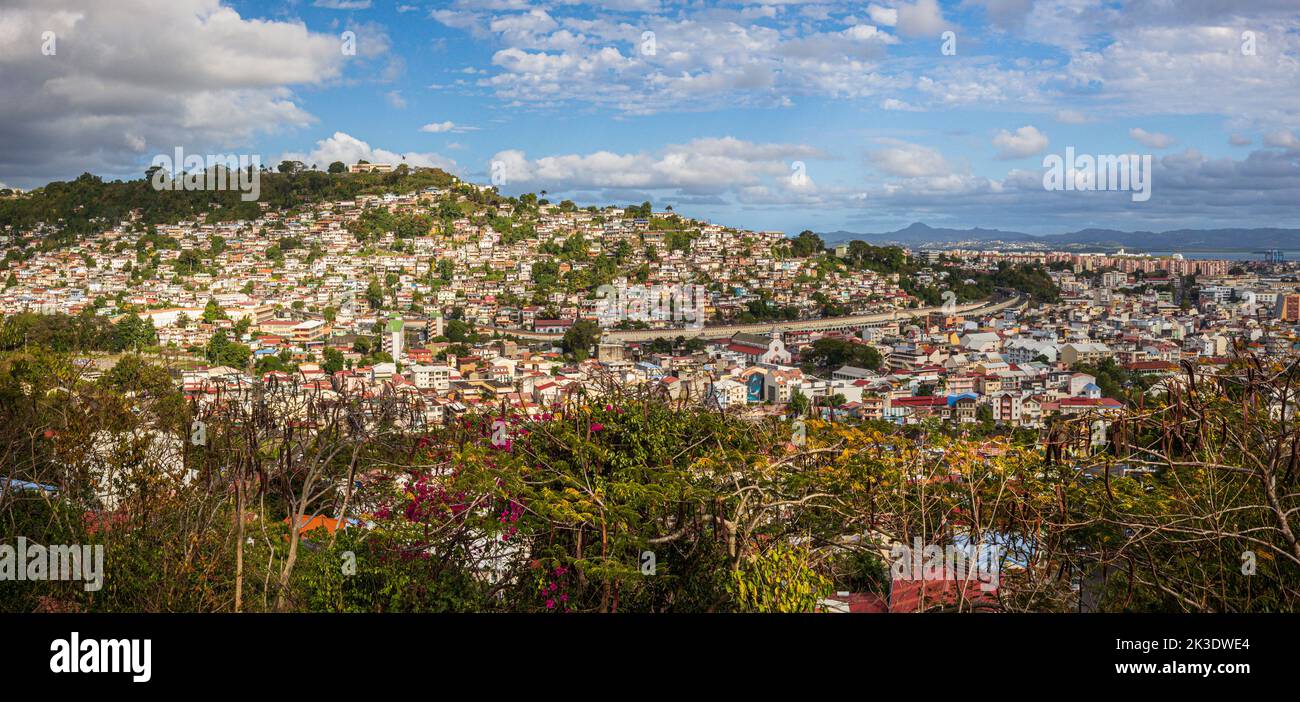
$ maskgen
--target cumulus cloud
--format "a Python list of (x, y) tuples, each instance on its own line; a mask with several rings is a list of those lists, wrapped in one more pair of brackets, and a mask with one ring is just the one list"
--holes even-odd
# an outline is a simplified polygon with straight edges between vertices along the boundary
[[(1262, 123), (1293, 123), (1300, 114), (1300, 66), (1292, 58), (1300, 49), (1300, 36), (1294, 15), (1286, 19), (1269, 17), (1266, 10), (1249, 22), (1259, 40), (1255, 55), (1242, 54), (1240, 29), (1224, 24), (1190, 25), (1187, 16), (1169, 12), (1163, 19), (1151, 18), (1154, 27), (1145, 23), (1141, 10), (1135, 7), (1123, 20), (1103, 46), (1096, 48), (1083, 44), (1070, 48), (1069, 79), (1072, 84), (1083, 86), (1116, 110), (1136, 114), (1215, 114), (1243, 117)], [(1207, 7), (1215, 3), (1198, 3)]]
[[(1027, 43), (1055, 47), (1065, 60), (1029, 58), (1022, 53), (992, 52), (982, 71), (990, 71), (990, 80), (936, 74), (944, 68), (959, 69), (960, 65), (926, 62), (914, 87), (922, 97), (896, 96), (932, 109), (965, 105), (1022, 103), (1030, 111), (1056, 112), (1060, 122), (1070, 124), (1101, 121), (1116, 116), (1219, 114), (1231, 118), (1231, 128), (1265, 132), (1295, 125), (1300, 118), (1300, 65), (1293, 59), (1300, 51), (1300, 22), (1292, 0), (1265, 0), (1247, 5), (1217, 0), (1191, 3), (1153, 3), (1131, 0), (1103, 3), (1084, 0), (963, 0), (961, 9), (977, 8), (973, 18), (987, 21), (994, 32), (1014, 31)], [(1242, 28), (1250, 28), (1256, 40), (1255, 51), (1243, 51)], [(958, 30), (979, 37), (984, 27)]]
[(1084, 124), (1090, 121), (1087, 116), (1078, 110), (1068, 109), (1062, 109), (1057, 111), (1055, 117), (1057, 121), (1063, 124), (1069, 124), (1073, 125)]
[(1129, 133), (1131, 137), (1140, 143), (1150, 148), (1159, 149), (1167, 148), (1175, 144), (1177, 140), (1172, 136), (1156, 132), (1150, 132), (1137, 127), (1130, 129)]
[(991, 143), (999, 149), (995, 158), (1003, 160), (1017, 159), (1039, 154), (1048, 147), (1048, 138), (1031, 124), (1018, 128), (1014, 133), (1004, 130), (1000, 130)]
[(900, 4), (897, 9), (897, 27), (899, 32), (907, 36), (932, 36), (937, 37), (947, 26), (937, 0), (915, 0), (915, 2)]
[(887, 98), (881, 102), (881, 109), (892, 111), (921, 111), (922, 109), (904, 101), (893, 98)]
[(915, 89), (933, 105), (943, 107), (982, 106), (1015, 104), (1024, 107), (1045, 107), (1049, 104), (1051, 85), (1060, 80), (1061, 76), (1049, 71), (1031, 71), (1021, 67), (1005, 68), (987, 59), (974, 58), (956, 62), (943, 62), (916, 80)]
[[(474, 83), (509, 103), (552, 108), (570, 102), (583, 102), (631, 113), (707, 109), (727, 105), (783, 106), (804, 95), (859, 97), (910, 83), (910, 77), (885, 75), (874, 63), (885, 56), (888, 47), (899, 42), (886, 23), (891, 13), (879, 11), (870, 20), (842, 16), (843, 26), (833, 29), (824, 23), (789, 25), (811, 21), (808, 14), (780, 11), (772, 4), (739, 9), (690, 7), (677, 14), (641, 16), (635, 24), (605, 16), (606, 3), (589, 18), (563, 13), (562, 6), (530, 9), (523, 12), (495, 12), (457, 2), (456, 6), (431, 13), (437, 21), (500, 45), (490, 59), (494, 70)], [(816, 18), (843, 10), (843, 3), (834, 2), (808, 7)], [(778, 27), (752, 21), (757, 18), (771, 19)], [(652, 41), (642, 36), (644, 31), (654, 31)]]
[(421, 132), (432, 133), (461, 133), (469, 131), (475, 131), (479, 128), (465, 125), (458, 125), (451, 121), (444, 121), (442, 122), (433, 122), (423, 125), (420, 129)]
[(684, 144), (672, 144), (654, 152), (622, 153), (600, 151), (584, 154), (570, 154), (530, 159), (523, 150), (506, 150), (495, 153), (488, 168), (506, 188), (521, 190), (545, 189), (552, 193), (594, 188), (608, 190), (672, 190), (692, 194), (720, 194), (754, 186), (791, 184), (798, 188), (806, 187), (808, 181), (790, 177), (797, 172), (795, 161), (828, 158), (819, 150), (805, 145), (758, 143), (725, 137), (697, 139)]
[[(932, 224), (947, 222), (955, 227), (990, 226), (1033, 232), (1063, 232), (1091, 226), (1131, 230), (1142, 228), (1157, 230), (1212, 227), (1275, 226), (1279, 218), (1294, 218), (1294, 203), (1300, 200), (1300, 150), (1260, 149), (1241, 159), (1208, 157), (1194, 148), (1153, 159), (1151, 200), (1133, 203), (1127, 191), (1046, 191), (1042, 184), (1043, 171), (1037, 169), (1011, 170), (1001, 179), (956, 173), (945, 173), (938, 163), (926, 168), (898, 168), (898, 177), (834, 200), (833, 206), (862, 211), (862, 216), (908, 223), (920, 219)], [(932, 162), (939, 158), (936, 151), (927, 157)]]
[(316, 0), (313, 4), (316, 7), (339, 10), (358, 10), (369, 9), (371, 5), (371, 0)]
[(1267, 134), (1264, 139), (1264, 143), (1266, 146), (1283, 148), (1289, 151), (1300, 152), (1300, 140), (1291, 130), (1283, 129)]
[[(236, 147), (250, 142), (256, 134), (310, 125), (314, 120), (291, 90), (295, 85), (319, 85), (339, 78), (345, 65), (338, 35), (314, 33), (299, 21), (249, 20), (216, 0), (133, 0), (115, 4), (110, 12), (98, 0), (7, 0), (0, 8), (0, 155), (0, 176), (23, 186), (88, 171), (112, 175), (141, 174), (150, 153), (166, 153), (180, 145), (193, 152)], [(28, 38), (39, 38), (46, 30), (56, 32), (56, 55), (46, 56)]]
[(494, 32), (506, 35), (508, 40), (511, 36), (523, 39), (558, 28), (558, 24), (543, 8), (535, 8), (525, 13), (500, 16), (490, 21), (489, 29)]
[[(994, 114), (1009, 129), (989, 132), (997, 159), (1026, 158), (1049, 146), (1037, 123), (1083, 141), (1121, 124), (1185, 124), (1161, 116), (1187, 115), (1186, 139), (1224, 129), (1232, 146), (1263, 145), (1241, 160), (1217, 159), (1190, 148), (1158, 158), (1154, 198), (1139, 209), (1107, 195), (1043, 193), (1040, 172), (1012, 170), (1003, 178), (968, 173), (963, 154), (899, 140), (879, 140), (849, 169), (814, 163), (803, 180), (791, 181), (792, 161), (826, 158), (811, 147), (709, 138), (657, 148), (626, 147), (552, 155), (501, 149), (497, 155), (519, 182), (540, 189), (625, 195), (672, 191), (679, 202), (740, 204), (739, 212), (785, 204), (811, 218), (864, 207), (891, 207), (910, 216), (970, 217), (969, 223), (1073, 217), (1092, 223), (1107, 215), (1163, 221), (1186, 217), (1255, 217), (1297, 201), (1300, 107), (1300, 23), (1291, 0), (1154, 3), (1132, 0), (968, 0), (942, 4), (934, 0), (758, 0), (747, 2), (449, 0), (432, 9), (403, 4), (467, 35), (476, 49), (457, 58), (434, 83), (449, 102), (459, 93), (532, 115), (604, 114), (784, 107), (844, 110), (855, 115), (881, 109), (893, 123), (906, 111)], [(157, 152), (236, 150), (263, 138), (317, 124), (298, 93), (353, 83), (352, 61), (387, 68), (382, 80), (401, 80), (404, 68), (382, 26), (358, 22), (352, 14), (309, 13), (315, 32), (292, 14), (293, 7), (360, 8), (373, 0), (311, 0), (255, 20), (240, 16), (231, 0), (116, 0), (126, 11), (102, 13), (103, 0), (0, 0), (0, 179), (21, 187), (86, 171), (136, 176)], [(455, 166), (441, 154), (390, 151), (318, 124), (322, 139), (303, 161), (364, 160)], [(422, 133), (448, 135), (476, 129), (449, 120), (460, 111), (425, 118)], [(418, 86), (397, 82), (374, 91), (380, 105), (403, 105)], [(939, 34), (950, 27), (963, 35), (960, 61), (937, 56)], [(1175, 138), (1137, 128), (1130, 135), (1152, 149), (1173, 149)], [(42, 56), (31, 41), (47, 28), (58, 34), (58, 56)], [(937, 128), (918, 121), (893, 135), (926, 144)], [(338, 31), (357, 31), (357, 57), (340, 54)], [(1257, 52), (1247, 56), (1240, 49), (1242, 27), (1256, 31)], [(956, 143), (983, 152), (989, 144), (968, 137)], [(1011, 32), (1031, 50), (1005, 42)], [(652, 48), (643, 43), (646, 30), (656, 32)]]
[(440, 168), (450, 172), (456, 172), (460, 169), (454, 160), (429, 151), (424, 153), (411, 151), (400, 153), (380, 148), (372, 147), (369, 143), (343, 132), (336, 132), (331, 136), (316, 142), (315, 148), (310, 153), (286, 152), (278, 160), (297, 160), (309, 165), (315, 164), (322, 168), (335, 161), (340, 161), (349, 166), (363, 160), (373, 163), (384, 163), (396, 165), (406, 164), (411, 166)]
[(872, 21), (879, 25), (890, 26), (895, 26), (898, 21), (898, 10), (894, 8), (883, 7), (874, 3), (868, 5), (867, 11), (869, 16)]
[(912, 178), (920, 177), (947, 176), (953, 171), (942, 154), (937, 150), (917, 144), (889, 138), (884, 138), (877, 141), (884, 147), (868, 153), (868, 161), (880, 171), (888, 175)]
[[(567, 2), (542, 9), (515, 2), (453, 3), (450, 9), (433, 12), (439, 21), (503, 45), (494, 56), (495, 72), (477, 82), (510, 103), (554, 107), (573, 100), (636, 113), (675, 109), (706, 109), (723, 105), (785, 105), (807, 95), (858, 98), (875, 96), (889, 88), (906, 87), (920, 96), (895, 94), (892, 99), (929, 109), (981, 103), (1010, 104), (1018, 101), (1070, 124), (1082, 124), (1093, 108), (1114, 112), (1200, 114), (1206, 109), (1253, 118), (1274, 128), (1300, 113), (1300, 68), (1290, 59), (1300, 48), (1296, 20), (1285, 12), (1288, 0), (1263, 0), (1247, 10), (1212, 1), (1179, 6), (1176, 12), (1154, 12), (1140, 2), (1097, 3), (1074, 0), (964, 0), (962, 10), (973, 6), (993, 27), (1016, 30), (1029, 42), (1063, 48), (1065, 60), (995, 54), (921, 69), (917, 78), (915, 61), (878, 62), (901, 35), (923, 41), (953, 26), (936, 0), (885, 0), (865, 5), (839, 0), (794, 3), (771, 1), (738, 9), (687, 4), (669, 15), (663, 3), (637, 3), (636, 10), (649, 13), (632, 22), (609, 16), (607, 5), (579, 18), (565, 12)], [(1229, 19), (1248, 19), (1260, 38), (1258, 56), (1235, 56), (1241, 38)], [(1207, 106), (1200, 91), (1184, 90), (1189, 83), (1214, 86), (1212, 93), (1226, 97)], [(656, 51), (643, 51), (641, 32), (654, 29)], [(1065, 110), (1049, 103), (1064, 99), (1081, 105)], [(1280, 91), (1259, 91), (1261, 84), (1286, 86)], [(826, 23), (840, 21), (844, 28), (828, 32)], [(977, 37), (980, 29), (958, 29)]]

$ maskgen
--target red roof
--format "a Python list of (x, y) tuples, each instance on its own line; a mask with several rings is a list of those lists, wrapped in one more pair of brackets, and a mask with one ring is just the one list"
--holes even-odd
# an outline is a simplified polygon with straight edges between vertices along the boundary
[(874, 593), (838, 593), (825, 599), (829, 601), (844, 603), (848, 605), (849, 613), (871, 613), (876, 614), (889, 612), (889, 606), (882, 597)]
[(1122, 408), (1123, 404), (1117, 400), (1109, 398), (1068, 397), (1059, 400), (1059, 407), (1089, 407)]
[(982, 589), (982, 583), (976, 579), (960, 580), (953, 579), (941, 580), (915, 580), (895, 579), (892, 583), (889, 607), (891, 613), (923, 611), (932, 609), (960, 606), (964, 609), (968, 609), (972, 603), (996, 603), (996, 590), (986, 591)]
[(894, 406), (913, 407), (939, 407), (947, 405), (947, 398), (943, 396), (914, 396), (893, 399), (891, 404)]
[(767, 351), (766, 347), (734, 342), (724, 347), (730, 351), (752, 355), (759, 355)]

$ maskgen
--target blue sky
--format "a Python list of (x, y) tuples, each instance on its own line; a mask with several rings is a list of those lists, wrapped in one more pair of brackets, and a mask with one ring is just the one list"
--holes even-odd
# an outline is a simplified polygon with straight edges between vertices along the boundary
[[(1099, 226), (1133, 230), (1229, 226), (1300, 226), (1300, 11), (1293, 0), (1104, 2), (1097, 0), (684, 1), (667, 0), (553, 1), (226, 0), (9, 0), (0, 20), (0, 182), (25, 188), (90, 171), (108, 176), (131, 176), (177, 146), (197, 153), (259, 153), (266, 164), (293, 157), (323, 168), (332, 160), (386, 160), (444, 167), (467, 179), (488, 183), (495, 162), (501, 190), (510, 194), (541, 190), (585, 204), (650, 200), (693, 215), (754, 229), (885, 231), (921, 220), (933, 226), (1003, 228), (1045, 233)], [(1069, 147), (1086, 154), (1152, 154), (1151, 199), (1140, 203), (1121, 192), (1047, 192), (1042, 186), (1043, 158)], [(341, 50), (345, 30), (356, 35), (355, 56)], [(56, 52), (42, 51), (46, 31), (57, 36)]]

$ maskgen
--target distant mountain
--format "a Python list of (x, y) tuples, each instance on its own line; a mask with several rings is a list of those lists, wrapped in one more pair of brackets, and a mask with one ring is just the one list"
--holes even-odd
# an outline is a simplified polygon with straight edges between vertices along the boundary
[(1103, 248), (1123, 248), (1143, 250), (1250, 250), (1273, 249), (1300, 250), (1300, 229), (1265, 228), (1249, 229), (1184, 229), (1161, 232), (1142, 231), (1130, 232), (1106, 229), (1086, 229), (1062, 234), (1032, 235), (1020, 232), (978, 228), (966, 229), (935, 228), (921, 223), (915, 223), (903, 229), (880, 233), (830, 232), (819, 234), (828, 245), (858, 240), (873, 244), (934, 245), (965, 243), (1031, 243), (1049, 246)]
[(1031, 241), (1039, 238), (1025, 233), (978, 228), (964, 230), (932, 227), (919, 222), (893, 232), (868, 234), (840, 231), (820, 234), (826, 243), (839, 243), (855, 240), (876, 244), (883, 243), (914, 244), (932, 243), (936, 244), (963, 241)]
[(1227, 250), (1300, 249), (1300, 229), (1259, 228), (1255, 229), (1184, 229), (1161, 232), (1138, 231), (1133, 232), (1099, 229), (1088, 229), (1067, 234), (1044, 237), (1048, 241), (1075, 244), (1106, 245), (1149, 250)]

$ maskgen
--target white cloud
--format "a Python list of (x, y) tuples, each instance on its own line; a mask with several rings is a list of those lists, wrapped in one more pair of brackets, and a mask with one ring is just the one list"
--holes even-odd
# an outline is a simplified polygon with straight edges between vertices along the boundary
[(897, 27), (900, 33), (909, 36), (928, 36), (937, 37), (947, 26), (937, 0), (916, 0), (912, 3), (901, 3), (897, 9)]
[(867, 11), (870, 18), (875, 24), (892, 27), (896, 25), (898, 21), (898, 10), (894, 8), (889, 8), (874, 4), (868, 5)]
[[(669, 3), (628, 1), (627, 8), (651, 13), (633, 17), (609, 12), (609, 4), (562, 0), (539, 9), (523, 2), (458, 0), (432, 14), (443, 22), (499, 44), (489, 76), (475, 82), (508, 104), (552, 108), (574, 102), (630, 113), (798, 104), (803, 96), (880, 100), (882, 92), (926, 109), (978, 104), (1019, 104), (1071, 124), (1084, 124), (1083, 115), (1205, 114), (1207, 110), (1254, 121), (1234, 128), (1273, 129), (1300, 119), (1300, 65), (1290, 58), (1300, 53), (1300, 26), (1286, 10), (1295, 0), (1259, 0), (1247, 8), (1220, 0), (1179, 3), (1175, 11), (1155, 12), (1152, 4), (1127, 0), (962, 0), (959, 10), (976, 21), (986, 20), (995, 33), (1015, 30), (1026, 42), (1062, 49), (1045, 59), (999, 49), (967, 55), (961, 61), (923, 60), (914, 55), (882, 61), (899, 35), (934, 40), (948, 27), (983, 41), (986, 27), (956, 28), (938, 0), (877, 0), (867, 3), (844, 0), (760, 0), (742, 3)], [(1239, 25), (1252, 27), (1259, 37), (1258, 56), (1239, 56)], [(656, 53), (641, 52), (641, 33), (649, 28), (656, 32)], [(586, 5), (591, 11), (574, 17), (565, 5)], [(896, 93), (896, 89), (915, 89), (920, 96)], [(830, 23), (841, 23), (838, 32), (825, 29)]]
[[(668, 109), (707, 109), (723, 106), (788, 106), (802, 96), (864, 97), (886, 88), (907, 86), (911, 77), (884, 75), (875, 62), (899, 39), (879, 25), (841, 17), (846, 26), (836, 32), (809, 25), (776, 29), (741, 12), (722, 8), (692, 9), (679, 15), (642, 17), (636, 24), (602, 17), (578, 18), (540, 10), (492, 17), (480, 13), (470, 17), (455, 9), (434, 15), (446, 24), (489, 35), (503, 46), (491, 57), (495, 71), (475, 83), (510, 104), (553, 107), (570, 102), (582, 102), (630, 113), (651, 113)], [(775, 11), (775, 5), (765, 5), (776, 24), (787, 24), (801, 15)], [(642, 33), (651, 28), (655, 33), (655, 51), (644, 51)]]
[(1069, 109), (1062, 109), (1057, 111), (1055, 117), (1057, 121), (1063, 124), (1071, 124), (1073, 125), (1084, 124), (1090, 121), (1088, 117), (1083, 113), (1077, 110)]
[(371, 0), (315, 0), (314, 5), (316, 7), (340, 10), (358, 10), (369, 9), (371, 6)]
[(551, 192), (566, 192), (584, 188), (656, 190), (672, 189), (687, 193), (710, 194), (737, 191), (742, 188), (789, 181), (795, 161), (826, 158), (826, 154), (814, 148), (797, 144), (756, 143), (726, 137), (697, 139), (687, 143), (669, 145), (658, 151), (623, 154), (601, 151), (584, 154), (570, 154), (529, 159), (523, 150), (507, 150), (496, 153), (489, 164), (489, 172), (502, 174), (505, 187), (515, 189), (545, 189)]
[(1193, 149), (1153, 159), (1153, 197), (1148, 202), (1134, 203), (1127, 192), (1045, 192), (1040, 169), (1010, 170), (1002, 180), (955, 173), (942, 173), (940, 167), (902, 172), (900, 178), (859, 190), (855, 196), (838, 196), (829, 207), (856, 209), (872, 220), (947, 222), (956, 227), (987, 226), (1042, 233), (1072, 231), (1085, 225), (1130, 230), (1148, 228), (1160, 231), (1181, 228), (1275, 226), (1279, 218), (1294, 218), (1295, 203), (1300, 200), (1300, 150), (1260, 149), (1239, 160), (1230, 158), (1210, 158)]
[(1249, 136), (1237, 134), (1234, 134), (1229, 136), (1229, 144), (1233, 146), (1246, 146), (1253, 143), (1253, 139)]
[[(192, 152), (233, 148), (250, 143), (257, 134), (310, 125), (314, 120), (291, 90), (294, 85), (320, 85), (340, 78), (345, 62), (337, 34), (314, 33), (299, 21), (249, 20), (216, 0), (137, 0), (109, 12), (99, 0), (6, 0), (0, 10), (0, 139), (0, 176), (23, 185), (87, 171), (110, 175), (138, 175), (148, 165), (147, 151), (168, 153), (178, 145)], [(18, 37), (39, 37), (46, 29), (57, 33), (57, 56), (44, 56)]]
[(400, 153), (373, 147), (368, 143), (343, 132), (336, 132), (330, 137), (316, 142), (316, 147), (309, 153), (287, 152), (276, 160), (297, 160), (309, 165), (315, 164), (323, 169), (333, 162), (338, 160), (350, 166), (363, 159), (372, 163), (386, 163), (395, 165), (406, 164), (412, 166), (435, 167), (452, 172), (458, 171), (458, 165), (454, 160), (431, 152), (410, 152)]
[(1300, 139), (1291, 130), (1283, 129), (1267, 134), (1264, 139), (1265, 146), (1280, 147), (1295, 152), (1300, 152)]
[(843, 31), (843, 35), (852, 40), (857, 41), (866, 41), (888, 37), (880, 32), (875, 26), (864, 24), (857, 24)]
[(400, 91), (396, 90), (392, 90), (385, 93), (385, 98), (389, 105), (396, 109), (404, 109), (407, 105), (406, 101), (402, 96)]
[(437, 9), (430, 12), (430, 17), (448, 27), (468, 31), (476, 37), (484, 36), (488, 32), (483, 16), (477, 13), (445, 9)]
[(868, 161), (884, 174), (909, 178), (945, 176), (950, 175), (952, 169), (939, 151), (928, 147), (895, 139), (885, 138), (877, 141), (885, 147), (868, 153)]
[(881, 108), (885, 110), (896, 111), (922, 111), (922, 108), (917, 107), (906, 102), (893, 98), (887, 98), (881, 102)]
[(1266, 126), (1293, 123), (1300, 117), (1300, 65), (1293, 58), (1300, 50), (1300, 36), (1295, 19), (1252, 18), (1249, 25), (1258, 36), (1257, 55), (1242, 55), (1240, 29), (1234, 24), (1196, 26), (1172, 12), (1157, 26), (1143, 26), (1138, 18), (1126, 18), (1124, 25), (1112, 29), (1114, 40), (1098, 50), (1084, 45), (1074, 48), (1067, 69), (1072, 83), (1087, 87), (1100, 99), (1105, 100), (1112, 112), (1146, 115), (1163, 114), (1218, 114), (1246, 118)]
[(559, 25), (544, 9), (536, 8), (524, 13), (508, 15), (493, 19), (489, 24), (490, 30), (497, 33), (520, 36), (525, 36), (555, 30)]
[(1162, 149), (1167, 148), (1175, 144), (1177, 140), (1173, 137), (1166, 134), (1155, 132), (1149, 132), (1141, 128), (1134, 128), (1130, 129), (1129, 133), (1131, 137), (1145, 146), (1156, 149)]
[(463, 125), (458, 125), (451, 121), (444, 121), (442, 122), (433, 122), (423, 125), (420, 129), (421, 132), (432, 133), (462, 133), (470, 131), (476, 131), (480, 128)]
[(951, 107), (967, 105), (997, 105), (1014, 103), (1022, 109), (1027, 107), (1050, 108), (1051, 84), (1059, 80), (1061, 76), (1049, 71), (1034, 71), (1023, 68), (1002, 68), (992, 60), (973, 57), (958, 62), (940, 61), (935, 69), (916, 80), (915, 89), (936, 104)]
[(995, 158), (1005, 160), (1023, 158), (1040, 153), (1046, 149), (1049, 143), (1047, 137), (1032, 125), (1026, 125), (1018, 129), (1013, 133), (1001, 129), (992, 142), (999, 150)]

